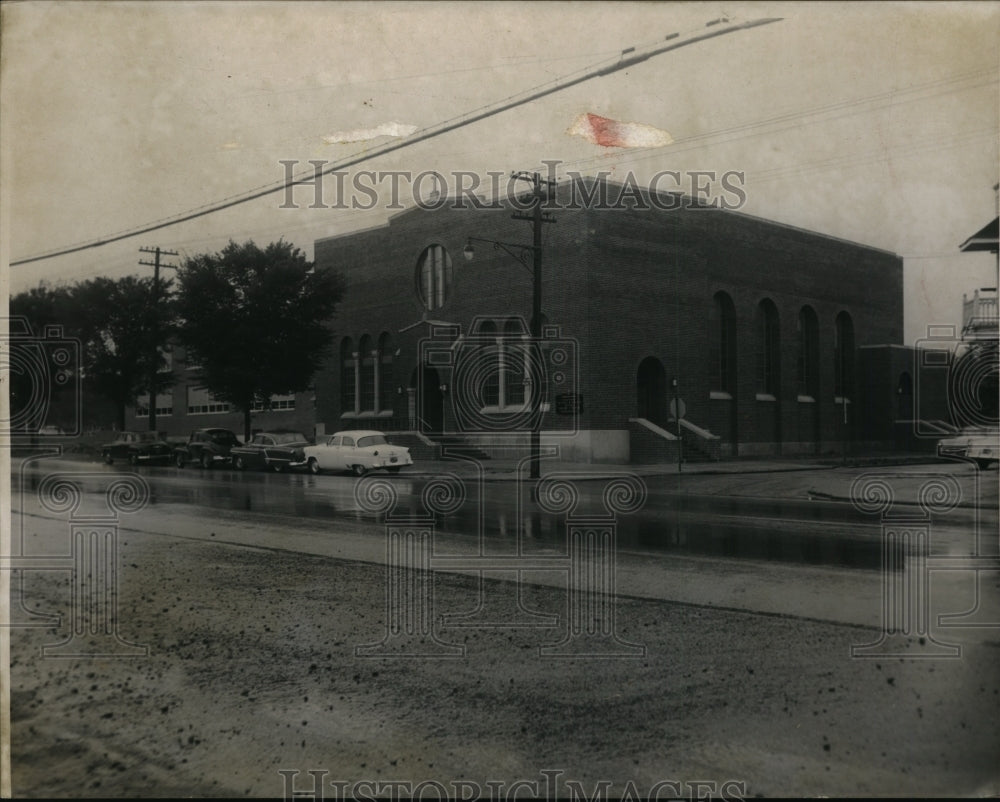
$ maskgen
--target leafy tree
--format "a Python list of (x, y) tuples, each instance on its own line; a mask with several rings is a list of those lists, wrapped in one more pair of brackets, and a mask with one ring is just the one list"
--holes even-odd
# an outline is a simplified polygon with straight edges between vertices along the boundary
[[(61, 386), (31, 368), (38, 365), (37, 343), (45, 337), (47, 326), (62, 326), (63, 339), (72, 338), (74, 334), (69, 319), (69, 290), (63, 287), (53, 288), (43, 282), (37, 287), (12, 297), (9, 304), (10, 316), (14, 319), (9, 323), (11, 337), (8, 342), (10, 348), (8, 380), (11, 421), (18, 427), (25, 426), (29, 431), (47, 423), (65, 423), (64, 418), (72, 417), (71, 408), (77, 400), (70, 396), (77, 385), (72, 381)], [(49, 404), (47, 413), (39, 406), (39, 393), (45, 393)]]
[(251, 240), (241, 244), (231, 241), (220, 253), (191, 256), (178, 271), (177, 311), (180, 319), (179, 338), (187, 352), (190, 361), (198, 365), (197, 380), (216, 397), (243, 412), (245, 436), (251, 436), (251, 408), (256, 401), (268, 407), (271, 396), (305, 391), (330, 349), (332, 333), (326, 325), (345, 290), (340, 275), (329, 269), (315, 269), (298, 248), (281, 240), (262, 249)]
[(130, 277), (120, 279), (96, 278), (67, 287), (51, 288), (44, 284), (13, 297), (10, 305), (11, 315), (26, 317), (36, 337), (41, 336), (46, 325), (57, 324), (62, 326), (64, 336), (78, 339), (80, 346), (80, 358), (84, 389), (105, 397), (113, 403), (118, 427), (124, 428), (126, 407), (132, 404), (140, 393), (148, 392), (150, 365), (156, 336), (158, 379), (157, 391), (161, 391), (173, 383), (172, 374), (163, 370), (167, 366), (161, 352), (172, 333), (172, 304), (169, 297), (171, 281), (161, 281), (159, 300), (154, 306), (152, 278)]
[(167, 365), (163, 352), (174, 330), (174, 309), (170, 296), (172, 281), (161, 279), (157, 298), (154, 303), (153, 278), (128, 276), (121, 279), (95, 278), (75, 286), (72, 292), (72, 304), (82, 348), (85, 379), (94, 390), (114, 402), (119, 428), (124, 428), (126, 407), (135, 403), (137, 396), (149, 392), (150, 363), (155, 349), (157, 364), (157, 384), (150, 402), (155, 401), (155, 394), (174, 384), (173, 374), (165, 369)]

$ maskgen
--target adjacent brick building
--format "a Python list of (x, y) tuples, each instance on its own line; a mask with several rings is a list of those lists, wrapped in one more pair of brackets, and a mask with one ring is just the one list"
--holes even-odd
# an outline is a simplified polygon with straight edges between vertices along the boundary
[[(157, 395), (156, 405), (156, 429), (173, 438), (189, 435), (191, 431), (202, 428), (219, 427), (231, 429), (242, 439), (244, 423), (242, 413), (219, 401), (196, 380), (196, 367), (187, 363), (184, 347), (173, 344), (168, 354), (168, 363), (175, 381), (171, 388)], [(252, 414), (252, 427), (257, 430), (288, 430), (299, 431), (310, 437), (315, 429), (314, 392), (309, 392), (272, 397), (270, 409), (265, 410), (259, 404)], [(126, 410), (126, 429), (147, 430), (149, 421), (148, 394), (139, 398), (137, 406)]]

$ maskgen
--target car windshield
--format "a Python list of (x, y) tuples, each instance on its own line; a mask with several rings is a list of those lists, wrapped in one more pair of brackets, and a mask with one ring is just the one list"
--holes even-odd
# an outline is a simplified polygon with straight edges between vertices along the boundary
[(383, 445), (388, 445), (386, 438), (382, 435), (371, 435), (369, 436), (361, 437), (357, 442), (358, 447), (369, 447)]
[(271, 435), (275, 444), (281, 445), (299, 442), (305, 442), (306, 438), (301, 433), (295, 432), (290, 432), (286, 433), (279, 433)]
[(211, 433), (210, 438), (212, 441), (218, 444), (231, 444), (237, 442), (235, 435), (231, 432), (219, 432)]

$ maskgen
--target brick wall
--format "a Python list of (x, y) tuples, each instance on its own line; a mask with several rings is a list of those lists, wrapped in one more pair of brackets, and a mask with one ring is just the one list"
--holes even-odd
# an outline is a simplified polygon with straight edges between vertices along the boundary
[[(845, 311), (852, 319), (856, 347), (902, 341), (902, 260), (892, 254), (731, 212), (686, 209), (674, 211), (555, 209), (556, 223), (543, 228), (543, 314), (576, 346), (583, 410), (576, 422), (582, 430), (625, 431), (639, 410), (638, 370), (645, 358), (657, 359), (667, 383), (675, 376), (691, 422), (720, 436), (722, 454), (810, 453), (838, 449), (843, 436), (842, 406), (834, 402), (834, 340), (837, 315)], [(338, 339), (351, 336), (354, 348), (365, 333), (375, 342), (387, 331), (400, 354), (393, 357), (389, 379), (395, 386), (393, 415), (406, 415), (407, 388), (414, 386), (420, 343), (432, 329), (421, 318), (459, 324), (466, 335), (475, 316), (531, 318), (531, 273), (506, 252), (478, 242), (474, 260), (467, 264), (461, 255), (468, 236), (525, 244), (531, 241), (531, 224), (510, 219), (510, 210), (443, 209), (435, 211), (412, 210), (399, 215), (382, 228), (316, 241), (315, 261), (341, 269), (348, 281), (347, 294), (333, 326)], [(733, 300), (736, 323), (736, 381), (732, 398), (713, 397), (717, 328), (712, 323), (713, 296), (721, 290)], [(440, 309), (424, 310), (415, 291), (417, 257), (430, 244), (440, 244), (450, 253), (453, 278), (447, 302)], [(777, 391), (771, 401), (758, 399), (759, 304), (766, 299), (775, 306), (778, 332)], [(797, 376), (799, 311), (807, 304), (815, 313), (818, 326), (818, 383), (813, 401), (801, 401)], [(329, 431), (366, 421), (342, 418), (339, 357), (334, 357), (317, 381), (316, 419)], [(860, 417), (864, 403), (860, 395), (869, 382), (856, 367), (856, 397), (849, 406), (851, 437), (878, 436)], [(456, 429), (453, 386), (443, 400), (445, 428)], [(547, 430), (569, 425), (551, 410), (544, 419)], [(447, 368), (430, 379), (450, 384)]]

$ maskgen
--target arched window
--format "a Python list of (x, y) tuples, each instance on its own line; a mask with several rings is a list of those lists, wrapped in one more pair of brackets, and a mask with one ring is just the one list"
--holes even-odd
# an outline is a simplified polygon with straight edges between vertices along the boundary
[(520, 320), (508, 319), (505, 323), (503, 332), (504, 340), (501, 355), (501, 380), (503, 384), (503, 393), (506, 406), (519, 406), (525, 404), (525, 348), (526, 342), (523, 338), (523, 325)]
[(797, 365), (797, 378), (799, 394), (815, 399), (819, 393), (819, 335), (818, 318), (811, 306), (803, 306), (800, 311), (798, 320), (799, 350)]
[(452, 260), (443, 245), (435, 244), (424, 249), (418, 259), (415, 278), (418, 297), (429, 312), (442, 308), (449, 298), (452, 279)]
[(378, 388), (377, 394), (379, 411), (392, 411), (395, 403), (395, 379), (393, 367), (395, 352), (395, 348), (391, 335), (384, 331), (379, 338), (378, 353), (378, 361), (376, 377)]
[(340, 380), (341, 412), (356, 412), (358, 408), (357, 403), (357, 386), (356, 375), (357, 363), (352, 340), (349, 336), (341, 340), (340, 351)]
[(846, 312), (842, 312), (836, 317), (835, 326), (834, 359), (835, 377), (835, 396), (852, 400), (854, 393), (854, 373), (855, 345), (853, 321), (850, 315)]
[(375, 366), (376, 356), (373, 352), (374, 350), (372, 338), (368, 335), (364, 335), (360, 340), (358, 353), (359, 371), (359, 391), (360, 399), (359, 408), (361, 412), (373, 412), (375, 408)]
[(712, 380), (712, 390), (734, 396), (736, 392), (736, 318), (735, 307), (731, 298), (727, 293), (721, 291), (715, 294), (710, 321), (711, 328), (710, 337), (710, 360)]
[(758, 385), (758, 393), (777, 398), (779, 394), (780, 380), (780, 345), (778, 311), (771, 299), (763, 299), (758, 306), (757, 323)]
[(478, 336), (486, 353), (484, 358), (490, 361), (490, 367), (483, 372), (483, 404), (488, 407), (498, 407), (500, 403), (500, 378), (498, 369), (493, 369), (492, 361), (498, 352), (496, 343), (497, 333), (497, 325), (493, 322), (488, 320), (481, 323), (478, 330)]

